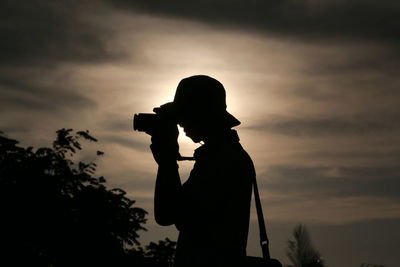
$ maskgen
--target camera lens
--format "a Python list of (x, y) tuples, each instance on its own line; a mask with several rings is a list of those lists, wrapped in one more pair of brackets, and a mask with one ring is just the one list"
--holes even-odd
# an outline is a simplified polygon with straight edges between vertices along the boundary
[(140, 114), (135, 114), (133, 120), (133, 129), (136, 131), (147, 132), (151, 132), (157, 124), (158, 119), (158, 115), (156, 114), (142, 113), (138, 113)]

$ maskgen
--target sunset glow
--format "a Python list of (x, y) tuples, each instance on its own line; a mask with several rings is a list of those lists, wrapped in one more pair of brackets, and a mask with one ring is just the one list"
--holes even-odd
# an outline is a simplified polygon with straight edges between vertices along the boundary
[[(105, 176), (110, 187), (123, 188), (136, 203), (148, 211), (147, 231), (140, 236), (143, 243), (168, 237), (176, 239), (176, 227), (160, 227), (153, 219), (153, 203), (154, 185), (157, 168), (149, 148), (151, 136), (132, 130), (132, 118), (135, 113), (151, 113), (154, 108), (173, 100), (179, 80), (189, 76), (203, 74), (214, 77), (224, 85), (227, 95), (227, 110), (242, 122), (236, 129), (242, 143), (254, 162), (271, 240), (271, 252), (288, 264), (285, 249), (294, 224), (305, 223), (315, 235), (315, 240), (330, 266), (353, 267), (365, 262), (374, 262), (393, 267), (400, 265), (396, 242), (400, 237), (400, 168), (399, 164), (400, 146), (400, 70), (399, 41), (396, 35), (400, 8), (392, 1), (306, 1), (283, 1), (272, 6), (268, 1), (214, 1), (187, 2), (174, 0), (167, 5), (158, 1), (85, 1), (64, 6), (47, 0), (19, 3), (23, 9), (8, 1), (9, 10), (20, 10), (21, 15), (8, 15), (7, 11), (0, 11), (9, 25), (0, 29), (4, 37), (0, 67), (0, 107), (3, 111), (0, 120), (0, 130), (25, 145), (49, 146), (59, 128), (88, 129), (99, 141), (99, 150), (105, 151), (105, 156), (98, 161), (98, 173)], [(256, 217), (253, 208), (248, 246), (248, 255), (260, 255)], [(180, 154), (191, 157), (195, 149), (201, 145), (193, 143), (179, 127)], [(181, 181), (188, 179), (193, 162), (180, 162)]]

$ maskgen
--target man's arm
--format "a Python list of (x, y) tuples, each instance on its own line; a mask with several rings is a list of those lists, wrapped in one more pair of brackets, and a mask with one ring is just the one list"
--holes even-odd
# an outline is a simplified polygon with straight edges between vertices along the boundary
[(156, 222), (161, 225), (165, 226), (175, 224), (181, 189), (181, 183), (178, 170), (177, 157), (179, 154), (179, 146), (177, 142), (178, 132), (176, 125), (165, 125), (160, 132), (152, 134), (152, 145), (150, 146), (154, 157), (158, 165), (158, 169), (156, 181), (154, 203), (154, 213)]
[(175, 162), (175, 164), (163, 164), (159, 165), (158, 170), (155, 189), (154, 206), (155, 219), (158, 224), (165, 226), (174, 224), (176, 221), (178, 207), (181, 189), (181, 183), (178, 170), (178, 166)]

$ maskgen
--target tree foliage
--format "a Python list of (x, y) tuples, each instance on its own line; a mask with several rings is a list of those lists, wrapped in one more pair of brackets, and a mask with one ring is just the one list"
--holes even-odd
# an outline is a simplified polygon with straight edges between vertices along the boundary
[[(123, 189), (107, 189), (104, 177), (95, 177), (96, 162), (76, 162), (71, 159), (81, 148), (81, 140), (96, 142), (97, 140), (86, 131), (79, 131), (75, 133), (70, 129), (57, 130), (57, 137), (51, 148), (44, 147), (35, 150), (31, 147), (25, 148), (18, 146), (18, 141), (5, 137), (0, 131), (0, 207), (1, 217), (0, 240), (0, 260), (8, 264), (0, 266), (124, 266), (140, 258), (141, 253), (138, 249), (138, 231), (145, 230), (144, 226), (146, 211), (135, 206), (135, 201), (128, 199)], [(104, 152), (98, 151), (96, 156), (102, 156)]]
[(288, 247), (287, 254), (293, 265), (293, 267), (323, 267), (325, 266), (320, 254), (312, 245), (311, 238), (305, 226), (300, 224), (294, 228), (293, 232), (294, 240), (288, 240)]
[(146, 251), (144, 255), (154, 266), (165, 267), (172, 267), (176, 244), (178, 244), (176, 242), (172, 241), (168, 238), (164, 239), (166, 240), (160, 240), (158, 243), (150, 242), (150, 244), (146, 246)]

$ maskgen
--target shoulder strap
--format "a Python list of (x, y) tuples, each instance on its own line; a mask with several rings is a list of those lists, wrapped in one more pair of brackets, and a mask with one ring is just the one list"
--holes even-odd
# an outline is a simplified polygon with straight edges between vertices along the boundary
[(270, 259), (269, 244), (268, 236), (267, 235), (265, 223), (262, 208), (260, 199), (258, 189), (256, 178), (256, 175), (254, 174), (252, 183), (253, 183), (254, 192), (255, 202), (257, 213), (259, 227), (260, 243), (264, 259)]

